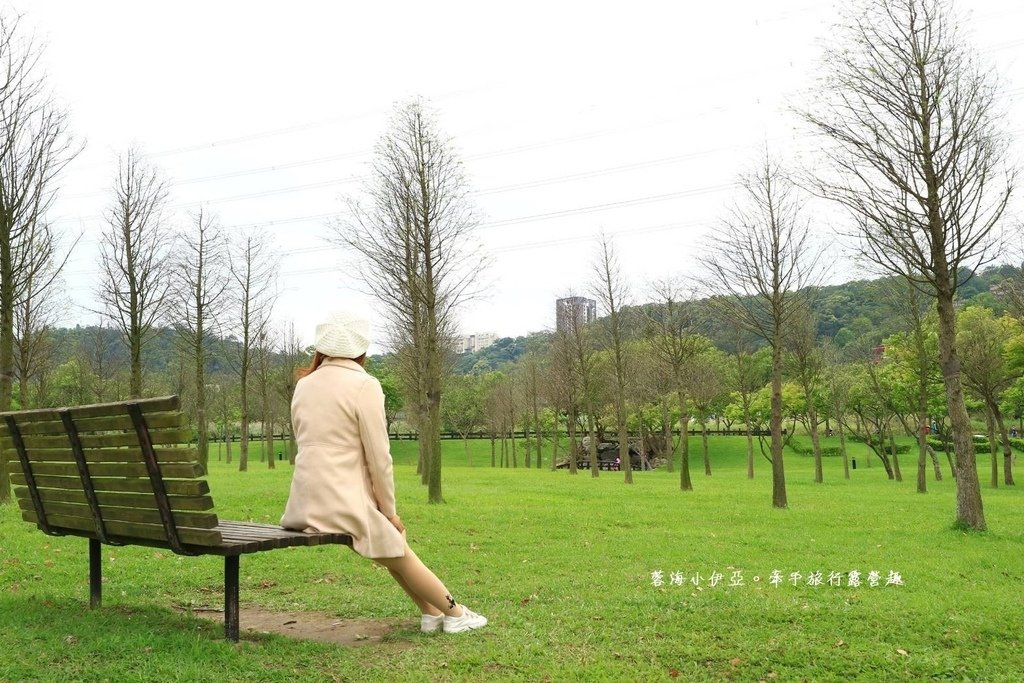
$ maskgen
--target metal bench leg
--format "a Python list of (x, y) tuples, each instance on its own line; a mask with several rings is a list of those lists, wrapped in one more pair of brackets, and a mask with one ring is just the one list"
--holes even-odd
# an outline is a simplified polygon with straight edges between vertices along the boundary
[(102, 575), (101, 546), (100, 541), (90, 538), (89, 543), (90, 590), (90, 608), (97, 608), (101, 606), (102, 588)]
[(225, 609), (224, 614), (226, 639), (233, 642), (238, 642), (239, 638), (239, 556), (225, 556), (225, 569), (224, 573), (225, 581)]

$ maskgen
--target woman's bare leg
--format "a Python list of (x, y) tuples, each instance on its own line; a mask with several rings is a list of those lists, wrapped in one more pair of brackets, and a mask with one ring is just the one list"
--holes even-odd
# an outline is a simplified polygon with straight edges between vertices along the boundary
[(434, 614), (425, 610), (423, 606), (432, 606), (437, 611), (447, 616), (463, 616), (462, 607), (458, 605), (442, 582), (423, 563), (406, 543), (405, 557), (395, 558), (380, 558), (375, 561), (389, 570), (401, 586), (425, 613)]
[(422, 614), (427, 614), (433, 616), (440, 616), (444, 613), (423, 600), (411, 589), (399, 573), (393, 569), (388, 569), (390, 574), (403, 590), (412, 600), (420, 610)]

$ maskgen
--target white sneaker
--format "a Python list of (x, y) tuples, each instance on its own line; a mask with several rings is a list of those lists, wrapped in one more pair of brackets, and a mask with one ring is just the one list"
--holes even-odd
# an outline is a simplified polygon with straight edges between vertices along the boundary
[(446, 633), (457, 633), (482, 628), (488, 623), (487, 619), (483, 616), (475, 613), (463, 606), (463, 615), (458, 617), (450, 616), (444, 616), (443, 621), (443, 631)]
[(443, 614), (435, 616), (427, 614), (422, 614), (420, 630), (425, 633), (433, 633), (441, 631), (443, 627), (444, 618)]

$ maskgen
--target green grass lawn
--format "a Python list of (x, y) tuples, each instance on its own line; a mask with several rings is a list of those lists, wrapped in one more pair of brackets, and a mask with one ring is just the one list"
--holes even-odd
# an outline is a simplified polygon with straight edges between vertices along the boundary
[[(866, 467), (864, 446), (854, 445), (859, 468), (844, 482), (838, 458), (825, 459), (825, 484), (814, 485), (811, 459), (787, 454), (789, 510), (771, 509), (769, 464), (758, 457), (756, 479), (746, 480), (743, 438), (711, 437), (713, 477), (704, 477), (697, 439), (691, 457), (695, 492), (680, 493), (677, 472), (636, 472), (633, 486), (624, 485), (621, 473), (602, 472), (599, 479), (543, 469), (491, 469), (488, 441), (471, 442), (470, 468), (461, 441), (445, 442), (444, 506), (430, 506), (415, 473), (416, 443), (394, 444), (399, 509), (408, 527), (410, 543), (460, 600), (491, 618), (485, 631), (454, 636), (422, 635), (412, 627), (415, 611), (387, 574), (343, 547), (288, 549), (242, 557), (242, 605), (285, 610), (318, 610), (340, 618), (407, 617), (411, 626), (380, 646), (352, 648), (246, 633), (240, 646), (222, 641), (222, 626), (176, 611), (174, 606), (222, 606), (222, 563), (217, 557), (181, 558), (169, 552), (136, 547), (104, 548), (104, 607), (89, 611), (85, 540), (47, 537), (22, 521), (12, 506), (0, 509), (0, 680), (86, 681), (565, 680), (650, 681), (664, 680), (809, 681), (969, 680), (1020, 681), (1024, 675), (1023, 493), (1012, 487), (983, 490), (989, 533), (966, 534), (952, 530), (954, 490), (945, 465), (943, 482), (929, 481), (929, 494), (915, 494), (913, 457), (903, 457), (904, 483), (890, 482), (878, 461)], [(255, 454), (246, 474), (212, 457), (210, 483), (222, 517), (276, 523), (287, 495), (291, 466), (268, 470)], [(868, 587), (869, 571), (899, 572), (905, 585)], [(848, 587), (850, 570), (861, 571), (865, 586)], [(774, 569), (786, 578), (777, 588), (768, 581)], [(822, 572), (823, 586), (807, 585), (813, 572)], [(828, 586), (829, 572), (841, 574), (842, 586)], [(687, 577), (685, 585), (671, 585), (673, 571)], [(652, 585), (654, 571), (663, 571), (664, 585)], [(743, 586), (727, 585), (742, 575)], [(688, 580), (699, 572), (700, 587)]]

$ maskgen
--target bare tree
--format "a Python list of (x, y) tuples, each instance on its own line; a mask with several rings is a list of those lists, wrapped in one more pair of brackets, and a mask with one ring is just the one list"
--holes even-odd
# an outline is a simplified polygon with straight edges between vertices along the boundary
[[(559, 428), (558, 423), (559, 411), (564, 408), (567, 432), (569, 440), (568, 449), (568, 467), (570, 473), (576, 474), (578, 467), (578, 449), (577, 428), (580, 412), (581, 379), (576, 367), (576, 356), (568, 329), (556, 332), (550, 351), (550, 372), (546, 383), (550, 398), (555, 408), (555, 437), (557, 446)], [(551, 467), (554, 471), (557, 466), (557, 459), (553, 454)]]
[(770, 445), (773, 488), (773, 506), (783, 508), (788, 506), (783, 463), (782, 408), (782, 382), (784, 331), (799, 310), (799, 290), (815, 283), (818, 276), (818, 253), (810, 243), (810, 227), (802, 217), (804, 204), (795, 187), (778, 164), (765, 155), (756, 171), (741, 180), (746, 203), (736, 206), (715, 237), (712, 252), (704, 261), (718, 294), (711, 302), (722, 316), (765, 340), (772, 350)]
[(154, 167), (148, 165), (137, 150), (133, 148), (119, 158), (117, 174), (113, 189), (113, 204), (108, 213), (108, 226), (100, 240), (100, 281), (98, 294), (106, 315), (119, 330), (130, 355), (130, 395), (137, 398), (143, 396), (142, 353), (145, 345), (151, 340), (155, 326), (167, 312), (165, 304), (172, 284), (170, 255), (172, 235), (163, 221), (162, 213), (167, 197), (166, 182)]
[[(278, 366), (275, 387), (279, 398), (283, 403), (284, 409), (282, 415), (288, 436), (289, 463), (294, 465), (297, 449), (290, 411), (290, 404), (297, 380), (296, 373), (301, 365), (307, 364), (309, 357), (296, 334), (294, 322), (288, 322), (282, 337), (282, 358)], [(387, 421), (390, 433), (391, 415)]]
[[(598, 370), (598, 359), (594, 339), (595, 325), (588, 323), (578, 315), (571, 314), (564, 317), (564, 327), (563, 331), (567, 353), (570, 358), (578, 399), (578, 408), (582, 408), (586, 417), (587, 429), (586, 441), (591, 474), (595, 478), (599, 476), (600, 469), (597, 454), (597, 443), (598, 439), (596, 425), (597, 396), (600, 391), (602, 382)], [(577, 473), (576, 455), (575, 449), (570, 459), (570, 473)], [(575, 300), (575, 295), (570, 291), (565, 298)]]
[(274, 404), (271, 388), (273, 377), (273, 360), (275, 341), (272, 329), (267, 325), (261, 332), (256, 341), (254, 351), (253, 366), (260, 406), (261, 433), (263, 437), (263, 452), (269, 469), (275, 469), (276, 465), (274, 456), (273, 445)]
[(176, 288), (171, 299), (171, 315), (179, 343), (190, 358), (194, 373), (195, 391), (195, 415), (198, 437), (198, 454), (200, 465), (205, 472), (208, 463), (209, 441), (209, 421), (207, 405), (206, 370), (210, 355), (210, 344), (219, 331), (219, 323), (225, 311), (226, 293), (229, 281), (227, 243), (214, 216), (201, 209), (192, 216), (192, 228), (185, 233), (174, 266)]
[(987, 309), (971, 306), (962, 313), (958, 341), (962, 350), (962, 356), (964, 384), (984, 405), (987, 419), (992, 460), (990, 483), (993, 489), (999, 486), (997, 448), (1002, 445), (1004, 459), (1004, 484), (1014, 485), (1012, 469), (1013, 456), (1006, 425), (1000, 404), (1000, 397), (1016, 378), (1005, 358), (1005, 348), (1014, 333), (1006, 319), (999, 320)]
[(805, 403), (804, 417), (812, 442), (812, 451), (814, 462), (814, 483), (823, 483), (822, 456), (819, 431), (819, 419), (816, 401), (819, 386), (821, 382), (823, 361), (817, 338), (817, 329), (811, 309), (804, 300), (786, 333), (787, 344), (795, 375), (804, 395)]
[(266, 334), (277, 295), (277, 281), (278, 263), (270, 241), (265, 233), (257, 232), (245, 236), (234, 251), (238, 254), (230, 259), (232, 306), (235, 318), (233, 331), (238, 339), (237, 351), (231, 361), (239, 378), (240, 396), (240, 428), (239, 471), (247, 471), (249, 448), (250, 400), (249, 392), (258, 346)]
[(902, 276), (935, 299), (939, 320), (939, 353), (956, 453), (957, 481), (956, 519), (961, 527), (982, 530), (985, 524), (969, 419), (964, 399), (956, 337), (955, 297), (965, 268), (975, 269), (995, 256), (999, 224), (1016, 181), (1016, 173), (1005, 166), (1008, 138), (998, 107), (998, 87), (964, 41), (950, 0), (865, 0), (854, 8), (833, 47), (825, 52), (826, 81), (815, 106), (805, 113), (805, 119), (832, 143), (827, 154), (836, 174), (817, 183), (821, 194), (847, 207), (860, 229), (862, 253), (883, 270)]
[(696, 333), (696, 322), (690, 297), (677, 280), (665, 279), (653, 284), (653, 290), (659, 304), (650, 315), (649, 328), (654, 349), (671, 373), (681, 413), (680, 422), (681, 463), (680, 476), (680, 490), (690, 492), (693, 488), (689, 468), (689, 440), (688, 436), (690, 416), (686, 370), (689, 363), (704, 347), (704, 339)]
[[(53, 329), (64, 312), (66, 301), (59, 296), (59, 276), (65, 261), (57, 262), (54, 250), (54, 236), (48, 225), (37, 221), (26, 232), (22, 243), (17, 250), (19, 264), (18, 271), (21, 282), (16, 289), (16, 297), (13, 335), (15, 356), (14, 360), (18, 386), (19, 403), (22, 409), (30, 408), (29, 393), (30, 381), (47, 373), (56, 357), (56, 350), (53, 339)], [(36, 395), (40, 406), (45, 403), (45, 395)]]
[[(936, 465), (936, 473), (941, 479), (941, 471), (927, 441), (930, 421), (929, 416), (932, 388), (938, 378), (937, 350), (934, 344), (934, 336), (929, 334), (925, 320), (931, 297), (925, 297), (920, 290), (905, 278), (891, 278), (880, 282), (876, 289), (898, 319), (902, 322), (903, 332), (901, 336), (906, 342), (904, 349), (900, 345), (886, 344), (886, 354), (905, 367), (913, 374), (912, 386), (903, 387), (904, 391), (911, 394), (908, 401), (916, 419), (913, 425), (907, 424), (902, 415), (897, 414), (908, 434), (916, 437), (918, 445), (917, 493), (927, 493), (926, 471), (927, 459), (930, 452)], [(929, 335), (933, 344), (929, 344)]]
[(352, 202), (352, 220), (335, 228), (336, 241), (359, 255), (359, 271), (369, 292), (385, 305), (395, 348), (404, 348), (411, 357), (405, 368), (412, 376), (405, 379), (417, 395), (409, 403), (416, 409), (421, 452), (430, 503), (442, 503), (439, 408), (446, 374), (451, 371), (447, 356), (459, 306), (475, 295), (473, 285), (487, 260), (472, 239), (477, 222), (468, 199), (468, 187), (461, 164), (449, 142), (441, 136), (435, 118), (418, 98), (397, 108), (388, 132), (378, 141), (367, 187), (368, 207)]
[(536, 457), (536, 467), (540, 468), (542, 464), (542, 447), (544, 436), (544, 431), (540, 421), (541, 396), (541, 375), (545, 374), (541, 359), (535, 351), (530, 351), (521, 358), (518, 363), (522, 379), (520, 385), (524, 393), (524, 402), (533, 439), (527, 440), (525, 465), (528, 469), (531, 465), (530, 448), (531, 441)]
[(708, 421), (712, 413), (716, 411), (720, 400), (725, 396), (726, 381), (722, 353), (710, 348), (695, 357), (689, 362), (685, 373), (689, 396), (694, 408), (695, 415), (700, 422), (704, 469), (706, 477), (712, 475), (709, 453), (708, 434)]
[[(31, 273), (37, 264), (26, 263), (23, 257), (34, 252), (24, 248), (25, 234), (34, 230), (43, 219), (54, 198), (55, 178), (76, 153), (67, 130), (67, 113), (54, 104), (45, 87), (45, 78), (39, 62), (41, 50), (20, 31), (19, 20), (0, 12), (0, 411), (10, 410), (15, 370), (14, 349), (15, 307), (18, 301), (17, 290), (23, 286), (27, 265)], [(0, 504), (10, 499), (10, 482), (6, 467), (6, 457), (0, 452)]]
[(606, 314), (605, 331), (612, 358), (612, 367), (615, 381), (614, 404), (621, 466), (624, 472), (624, 480), (628, 485), (633, 483), (631, 459), (629, 452), (626, 403), (628, 367), (625, 351), (625, 326), (623, 320), (623, 306), (627, 304), (629, 293), (627, 283), (621, 271), (614, 248), (608, 235), (602, 234), (599, 239), (595, 268), (593, 291)]
[(733, 324), (733, 358), (734, 362), (732, 376), (734, 380), (733, 388), (738, 396), (744, 422), (747, 447), (747, 479), (754, 479), (754, 450), (752, 404), (755, 393), (763, 387), (768, 380), (764, 365), (760, 360), (760, 356), (752, 352), (750, 346), (750, 332)]

